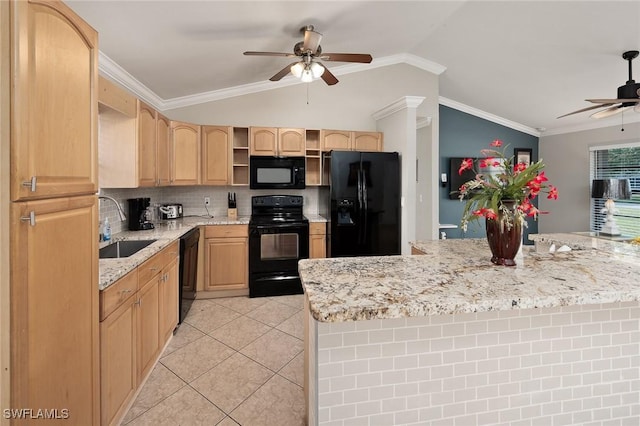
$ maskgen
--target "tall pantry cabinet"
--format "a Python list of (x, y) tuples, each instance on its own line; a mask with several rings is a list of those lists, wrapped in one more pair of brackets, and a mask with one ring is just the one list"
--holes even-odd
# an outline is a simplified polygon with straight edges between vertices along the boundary
[(10, 2), (11, 43), (10, 156), (11, 167), (10, 192), (11, 201), (10, 280), (11, 299), (10, 358), (10, 408), (47, 408), (58, 420), (49, 420), (46, 424), (99, 424), (98, 240), (97, 179), (97, 79), (98, 37), (96, 31), (78, 17), (69, 7), (56, 0), (23, 0)]

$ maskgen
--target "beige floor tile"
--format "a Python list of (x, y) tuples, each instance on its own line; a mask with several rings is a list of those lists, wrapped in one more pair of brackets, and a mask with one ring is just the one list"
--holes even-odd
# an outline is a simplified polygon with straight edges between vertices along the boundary
[(277, 373), (296, 384), (302, 387), (304, 386), (304, 351), (297, 355), (297, 356), (281, 369), (281, 370)]
[(166, 356), (161, 358), (160, 362), (181, 378), (187, 382), (192, 381), (224, 360), (233, 354), (234, 350), (210, 337), (205, 335), (199, 339), (185, 346)]
[(240, 316), (239, 313), (230, 309), (210, 301), (205, 301), (194, 310), (192, 306), (192, 308), (184, 321), (185, 322), (205, 333), (209, 333)]
[(250, 395), (266, 382), (274, 373), (259, 364), (238, 353), (237, 353), (229, 358), (194, 381), (191, 386), (224, 411), (224, 412), (229, 413)]
[(246, 315), (251, 318), (264, 323), (273, 327), (275, 327), (295, 314), (299, 309), (287, 305), (272, 301), (269, 301)]
[(183, 322), (178, 328), (176, 332), (171, 339), (171, 340), (165, 349), (162, 355), (163, 356), (169, 355), (171, 353), (204, 336), (204, 333), (197, 329), (187, 323)]
[(130, 423), (131, 426), (139, 426), (143, 425), (158, 426), (173, 426), (180, 425), (185, 426), (214, 425), (221, 421), (226, 415), (205, 398), (189, 386), (186, 386), (181, 389)]
[(279, 330), (302, 340), (304, 339), (304, 320), (303, 311), (299, 311), (288, 319), (279, 324), (276, 328)]
[(238, 422), (237, 424), (231, 417), (227, 417), (224, 419), (219, 423), (215, 426), (238, 426)]
[(298, 295), (289, 295), (274, 297), (271, 300), (290, 306), (294, 307), (301, 310), (304, 308), (304, 294)]
[(125, 424), (147, 411), (178, 390), (187, 384), (159, 362), (154, 368), (130, 409), (123, 419), (122, 423)]
[(275, 329), (273, 329), (243, 348), (240, 352), (255, 361), (267, 367), (273, 371), (279, 370), (303, 350), (303, 343), (301, 340)]
[(216, 329), (209, 335), (236, 350), (240, 350), (244, 347), (270, 330), (272, 328), (264, 324), (245, 316), (241, 316)]
[(240, 313), (245, 314), (261, 306), (270, 300), (267, 298), (250, 298), (247, 296), (243, 297), (237, 297), (221, 298), (215, 299), (215, 303), (219, 304)]
[(290, 426), (300, 426), (305, 424), (305, 408), (303, 392), (302, 388), (277, 375), (275, 375), (263, 386), (254, 393), (230, 414), (240, 425), (267, 425)]

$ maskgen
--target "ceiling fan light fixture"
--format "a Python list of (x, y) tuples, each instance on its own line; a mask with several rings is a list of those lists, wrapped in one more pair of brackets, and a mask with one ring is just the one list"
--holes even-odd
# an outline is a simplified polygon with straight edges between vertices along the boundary
[(303, 62), (299, 62), (295, 64), (290, 68), (291, 73), (297, 78), (301, 78), (304, 70), (305, 69), (305, 65)]
[(302, 82), (307, 83), (309, 83), (313, 81), (313, 74), (311, 70), (310, 70), (308, 66), (302, 73), (301, 77), (300, 77)]
[(325, 68), (320, 64), (316, 62), (312, 62), (310, 66), (310, 69), (312, 74), (315, 79), (320, 78), (323, 74), (325, 70)]

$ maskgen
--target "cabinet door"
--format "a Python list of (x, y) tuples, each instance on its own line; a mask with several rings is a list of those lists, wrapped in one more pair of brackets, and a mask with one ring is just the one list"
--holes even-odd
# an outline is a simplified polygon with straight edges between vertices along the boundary
[(195, 185), (199, 183), (200, 179), (200, 126), (191, 124), (172, 121), (171, 124), (172, 131), (171, 168), (171, 185)]
[(247, 238), (210, 238), (205, 240), (205, 290), (216, 290), (239, 289), (248, 288), (248, 245)]
[(102, 425), (108, 425), (117, 424), (117, 420), (122, 418), (130, 400), (136, 391), (137, 381), (135, 356), (136, 346), (136, 326), (134, 300), (138, 297), (132, 294), (130, 299), (109, 315), (100, 325), (101, 401), (101, 413)]
[(277, 154), (277, 136), (278, 130), (277, 128), (255, 127), (250, 127), (250, 155), (273, 156)]
[(157, 185), (162, 186), (166, 186), (170, 184), (170, 123), (169, 119), (157, 113), (157, 119), (156, 123), (157, 129), (156, 143), (157, 175)]
[(153, 366), (160, 349), (159, 332), (159, 282), (160, 274), (157, 274), (139, 290), (136, 302), (137, 306), (137, 325), (136, 329), (137, 333), (137, 379), (139, 383), (148, 373)]
[(305, 129), (278, 128), (278, 155), (285, 156), (304, 156), (306, 151), (305, 134)]
[(326, 239), (325, 235), (311, 235), (309, 240), (310, 246), (309, 255), (310, 253), (310, 258), (326, 258)]
[(178, 267), (178, 258), (176, 257), (167, 265), (163, 271), (162, 278), (160, 282), (160, 338), (161, 346), (168, 340), (177, 324), (178, 320), (178, 309), (181, 309), (178, 305), (179, 288)]
[(330, 130), (321, 130), (321, 150), (326, 152), (333, 150), (352, 150), (352, 136), (350, 131)]
[(95, 193), (97, 189), (97, 91), (98, 83), (97, 64), (98, 58), (97, 33), (61, 2), (12, 1), (13, 13), (11, 65), (12, 88), (11, 183), (11, 200), (18, 200)]
[(207, 185), (227, 185), (229, 182), (229, 165), (231, 161), (230, 154), (231, 145), (231, 140), (233, 133), (233, 127), (202, 126), (202, 184)]
[(12, 275), (10, 284), (11, 300), (11, 391), (13, 407), (68, 408), (74, 424), (90, 425), (99, 423), (99, 368), (98, 285), (98, 217), (96, 196), (75, 197), (15, 203), (11, 207), (11, 265)]
[(139, 186), (156, 186), (156, 176), (157, 172), (156, 167), (157, 160), (156, 155), (157, 130), (156, 119), (156, 110), (139, 101), (138, 116), (138, 152)]
[(382, 133), (376, 132), (354, 132), (354, 138), (353, 149), (356, 151), (361, 151), (380, 152), (383, 150), (382, 143)]

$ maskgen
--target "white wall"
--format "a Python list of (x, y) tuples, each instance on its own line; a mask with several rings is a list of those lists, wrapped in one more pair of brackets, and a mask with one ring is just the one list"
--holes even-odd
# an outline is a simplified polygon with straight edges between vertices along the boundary
[(640, 142), (640, 123), (636, 122), (624, 125), (625, 132), (621, 131), (620, 125), (609, 127), (551, 136), (541, 136), (539, 145), (540, 157), (545, 163), (545, 173), (550, 179), (550, 183), (556, 185), (559, 190), (559, 200), (552, 201), (540, 196), (539, 209), (551, 212), (546, 215), (542, 215), (539, 220), (539, 233), (589, 231), (590, 190), (589, 173), (590, 162), (589, 155), (589, 147), (616, 144), (636, 142)]

